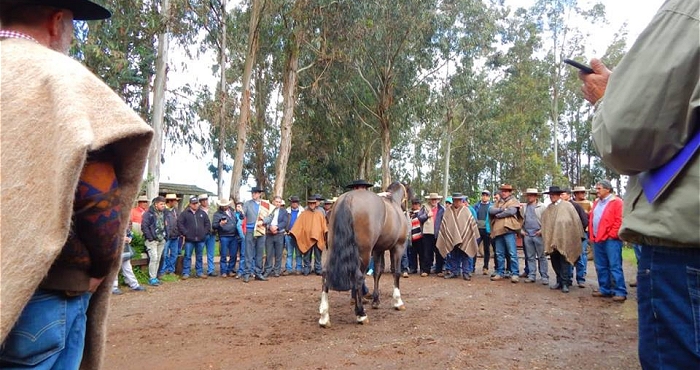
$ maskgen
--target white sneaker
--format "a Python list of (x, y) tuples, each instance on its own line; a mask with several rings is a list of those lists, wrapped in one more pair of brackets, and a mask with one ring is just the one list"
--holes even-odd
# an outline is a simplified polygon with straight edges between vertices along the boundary
[(372, 270), (374, 269), (369, 269), (366, 274), (368, 276), (373, 276), (374, 271)]

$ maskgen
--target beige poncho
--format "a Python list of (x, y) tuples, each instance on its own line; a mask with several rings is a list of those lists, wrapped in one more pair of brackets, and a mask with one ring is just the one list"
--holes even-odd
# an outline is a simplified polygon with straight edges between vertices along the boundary
[(464, 251), (470, 257), (474, 257), (479, 249), (476, 241), (479, 236), (479, 232), (477, 224), (468, 207), (460, 207), (456, 209), (452, 206), (445, 209), (436, 244), (440, 254), (444, 257), (456, 247)]
[[(42, 280), (65, 243), (69, 232), (75, 191), (87, 153), (109, 147), (116, 155), (115, 167), (121, 194), (122, 236), (128, 223), (129, 211), (139, 188), (152, 135), (151, 128), (107, 86), (75, 60), (28, 40), (7, 39), (0, 42), (1, 69), (0, 76), (1, 169), (0, 206), (3, 211), (1, 215), (0, 312), (0, 343), (4, 340), (25, 305)], [(108, 300), (118, 264), (114, 268), (91, 299), (88, 311), (86, 345), (81, 367), (85, 369), (101, 368)]]
[(545, 210), (542, 215), (541, 222), (542, 226), (541, 230), (546, 254), (549, 254), (556, 250), (571, 264), (575, 263), (582, 253), (581, 236), (583, 232), (581, 221), (573, 205), (567, 201), (560, 200), (556, 203), (550, 204)]

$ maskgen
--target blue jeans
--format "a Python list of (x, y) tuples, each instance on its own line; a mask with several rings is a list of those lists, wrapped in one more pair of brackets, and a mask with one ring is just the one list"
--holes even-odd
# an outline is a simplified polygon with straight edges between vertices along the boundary
[(515, 234), (512, 231), (494, 238), (496, 258), (497, 259), (496, 274), (504, 276), (506, 252), (508, 254), (508, 258), (510, 262), (510, 271), (514, 276), (518, 276), (519, 272), (518, 260)]
[(73, 297), (67, 297), (61, 292), (38, 289), (33, 295), (23, 310), (17, 321), (0, 348), (0, 368), (11, 369), (30, 367), (34, 369), (78, 369), (82, 359), (85, 342), (87, 311), (92, 293), (86, 293)]
[(245, 239), (246, 238), (236, 237), (236, 241), (238, 248), (240, 256), (239, 260), (239, 264), (238, 268), (237, 275), (240, 276), (244, 275), (246, 266), (246, 261), (245, 252), (246, 248)]
[[(290, 272), (294, 270), (301, 272), (302, 268), (302, 260), (301, 253), (298, 248), (296, 241), (291, 235), (285, 235), (285, 243), (287, 254), (285, 267), (286, 271)], [(296, 268), (293, 268), (294, 257), (296, 260)]]
[(207, 252), (207, 274), (214, 273), (215, 269), (214, 259), (215, 249), (215, 236), (212, 234), (208, 234), (204, 241)]
[(238, 250), (238, 244), (235, 236), (220, 236), (220, 270), (221, 274), (229, 274), (234, 272)]
[(246, 265), (244, 273), (245, 276), (262, 276), (263, 270), (263, 264), (262, 260), (265, 246), (265, 236), (254, 237), (254, 230), (248, 230), (245, 236), (246, 246)]
[(175, 269), (175, 265), (177, 257), (180, 253), (180, 237), (175, 239), (170, 239), (166, 240), (162, 261), (161, 268), (157, 275), (162, 275), (168, 273), (174, 273)]
[(410, 238), (408, 238), (405, 243), (405, 248), (400, 260), (400, 265), (401, 272), (409, 272), (409, 259), (408, 255), (410, 246)]
[[(609, 239), (604, 241), (594, 243), (594, 259), (598, 280), (600, 293), (607, 295), (613, 295), (625, 297), (627, 296), (626, 284), (624, 278), (622, 266), (622, 240)], [(611, 287), (614, 280), (615, 288)]]
[(684, 248), (673, 248), (642, 245), (637, 278), (639, 338), (639, 350), (640, 362), (643, 369), (684, 369), (697, 368), (700, 363), (700, 250), (699, 246)]
[(183, 262), (183, 276), (189, 276), (191, 268), (191, 258), (193, 250), (195, 251), (195, 269), (197, 276), (203, 275), (203, 266), (202, 259), (203, 251), (205, 244), (202, 240), (201, 242), (185, 242), (185, 258)]
[(446, 269), (449, 267), (449, 271), (453, 274), (457, 275), (461, 274), (464, 275), (471, 274), (472, 270), (473, 262), (473, 258), (468, 257), (468, 256), (465, 252), (458, 248), (454, 248), (445, 258), (445, 263)]
[(588, 239), (587, 234), (582, 242), (582, 253), (580, 259), (575, 263), (574, 267), (576, 271), (576, 281), (580, 284), (585, 283), (585, 279), (587, 272), (588, 250)]

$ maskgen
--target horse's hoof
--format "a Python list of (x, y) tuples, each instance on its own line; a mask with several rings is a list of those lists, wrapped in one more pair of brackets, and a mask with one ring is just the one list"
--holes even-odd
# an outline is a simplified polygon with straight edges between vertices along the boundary
[(380, 305), (380, 303), (378, 302), (373, 302), (372, 304), (372, 308), (375, 309), (379, 309)]
[(367, 316), (361, 316), (363, 317), (358, 316), (357, 319), (357, 323), (363, 325), (365, 324), (369, 324), (369, 320)]
[(394, 308), (398, 311), (405, 311), (406, 309), (405, 305), (401, 305)]
[(325, 323), (321, 320), (319, 320), (319, 326), (323, 328), (330, 328), (331, 326), (331, 325), (330, 321), (325, 322)]

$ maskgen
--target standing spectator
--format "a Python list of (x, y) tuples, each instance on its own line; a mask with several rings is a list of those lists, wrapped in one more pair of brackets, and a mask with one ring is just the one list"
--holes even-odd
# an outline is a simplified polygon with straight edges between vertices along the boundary
[(612, 184), (606, 180), (602, 180), (595, 185), (598, 199), (594, 202), (589, 223), (590, 240), (594, 243), (594, 260), (600, 289), (592, 294), (596, 297), (613, 297), (614, 301), (625, 302), (627, 294), (622, 265), (622, 242), (619, 238), (619, 232), (622, 222), (623, 201), (612, 193)]
[(586, 237), (588, 227), (589, 219), (587, 212), (578, 203), (571, 199), (571, 190), (567, 188), (564, 188), (561, 196), (561, 200), (569, 202), (573, 205), (578, 215), (583, 228), (583, 232), (581, 236), (582, 242), (581, 258), (577, 259), (572, 268), (574, 268), (575, 272), (572, 269), (572, 276), (576, 276), (576, 281), (579, 288), (585, 288), (585, 282), (587, 262), (587, 258), (586, 243), (588, 238)]
[[(641, 246), (637, 286), (640, 360), (642, 369), (675, 369), (690, 368), (700, 363), (700, 332), (698, 328), (698, 309), (697, 290), (698, 272), (700, 268), (700, 211), (700, 180), (700, 156), (698, 152), (700, 125), (700, 44), (697, 39), (700, 32), (700, 3), (696, 1), (667, 0), (612, 73), (597, 59), (590, 60), (594, 73), (580, 77), (584, 80), (584, 97), (597, 107), (592, 130), (593, 142), (606, 165), (629, 177), (624, 204), (624, 219), (619, 234), (624, 240)], [(657, 194), (650, 189), (644, 190), (642, 186), (654, 174), (673, 174), (657, 181), (668, 186)]]
[(479, 236), (478, 227), (470, 207), (464, 205), (464, 196), (460, 193), (453, 193), (451, 198), (453, 203), (452, 206), (446, 208), (436, 243), (439, 252), (447, 259), (447, 263), (450, 267), (450, 271), (444, 273), (444, 278), (448, 279), (456, 277), (461, 274), (464, 280), (471, 280), (471, 258), (476, 255), (478, 248), (477, 240)]
[(279, 278), (282, 268), (282, 261), (284, 246), (284, 238), (289, 221), (289, 215), (283, 205), (283, 200), (281, 196), (274, 196), (273, 203), (275, 208), (270, 215), (265, 218), (264, 222), (267, 228), (266, 243), (266, 258), (264, 272), (265, 277), (272, 275)]
[[(124, 239), (124, 249), (122, 255), (121, 271), (124, 278), (125, 283), (129, 286), (132, 291), (141, 292), (147, 290), (139, 284), (134, 274), (131, 263), (131, 259), (133, 256), (133, 250), (130, 243), (131, 243), (132, 237), (131, 225), (126, 230), (126, 236)], [(116, 274), (113, 285), (112, 294), (119, 295), (124, 293), (119, 289), (118, 280), (118, 275)]]
[(481, 193), (481, 200), (474, 205), (475, 210), (477, 215), (476, 220), (483, 249), (483, 267), (482, 271), (483, 275), (489, 275), (489, 261), (491, 257), (491, 250), (492, 250), (490, 234), (491, 230), (489, 214), (489, 210), (492, 204), (490, 200), (490, 192), (484, 189)]
[[(295, 238), (298, 247), (302, 254), (302, 272), (306, 277), (310, 272), (312, 267), (311, 262), (311, 254), (316, 250), (320, 251), (320, 248), (325, 248), (325, 238), (327, 230), (327, 226), (324, 215), (320, 212), (316, 211), (318, 204), (316, 197), (312, 196), (307, 199), (307, 207), (305, 211), (300, 214), (290, 232), (293, 238)], [(315, 257), (320, 259), (320, 255)]]
[(238, 251), (238, 246), (236, 239), (238, 234), (237, 227), (237, 221), (233, 211), (230, 209), (231, 201), (219, 201), (217, 212), (213, 215), (213, 226), (214, 232), (218, 233), (220, 244), (220, 273), (222, 278), (226, 278), (235, 274), (235, 268)]
[(153, 199), (151, 207), (144, 213), (141, 227), (145, 240), (145, 244), (149, 259), (149, 279), (148, 284), (152, 286), (157, 286), (162, 283), (158, 278), (158, 272), (160, 265), (160, 260), (164, 250), (166, 236), (165, 219), (164, 211), (165, 207), (165, 197), (159, 196)]
[[(216, 277), (215, 268), (214, 258), (215, 254), (215, 236), (213, 230), (209, 230), (204, 242), (207, 253), (207, 276)], [(213, 224), (213, 216), (215, 212), (213, 209), (210, 209), (208, 194), (201, 194), (198, 198), (200, 205), (200, 209), (207, 214), (211, 224)]]
[[(237, 231), (236, 242), (238, 247), (239, 255), (238, 268), (236, 276), (236, 279), (238, 279), (244, 275), (246, 262), (245, 253), (246, 246), (245, 241), (245, 216), (243, 212), (243, 202), (236, 202), (235, 211), (234, 215), (236, 220), (236, 225)], [(234, 262), (237, 256), (233, 256)]]
[(504, 269), (506, 256), (507, 255), (510, 262), (511, 283), (517, 283), (519, 280), (519, 269), (516, 245), (516, 230), (521, 229), (521, 225), (519, 209), (520, 204), (513, 194), (513, 186), (505, 184), (500, 186), (501, 199), (489, 209), (491, 220), (491, 235), (495, 243), (498, 263), (496, 267), (496, 275), (492, 276), (491, 280), (495, 281), (503, 279), (505, 273)]
[(246, 265), (243, 280), (247, 284), (252, 274), (256, 280), (267, 281), (263, 274), (263, 256), (265, 244), (265, 226), (263, 220), (267, 215), (266, 204), (263, 204), (260, 198), (263, 191), (260, 187), (253, 187), (251, 190), (252, 198), (244, 203), (243, 207), (246, 223), (245, 243), (246, 247)]
[(573, 205), (569, 202), (563, 201), (560, 196), (563, 191), (557, 186), (550, 186), (548, 192), (551, 202), (542, 214), (542, 232), (545, 248), (545, 252), (549, 255), (556, 275), (557, 283), (550, 289), (560, 289), (564, 293), (568, 293), (572, 282), (571, 267), (580, 256), (580, 245), (581, 235), (583, 231), (579, 217)]
[[(409, 268), (411, 273), (416, 273), (419, 268), (420, 253), (422, 250), (423, 237), (422, 233), (420, 220), (418, 219), (418, 215), (421, 210), (421, 201), (417, 198), (411, 199), (412, 207), (409, 213), (411, 228), (410, 250), (408, 254), (409, 260)], [(421, 271), (427, 267), (421, 266)]]
[[(291, 205), (287, 209), (289, 216), (289, 220), (288, 231), (285, 235), (286, 255), (286, 263), (283, 275), (292, 274), (302, 274), (302, 261), (301, 252), (300, 252), (295, 239), (289, 233), (294, 225), (300, 213), (304, 211), (304, 208), (300, 204), (300, 200), (298, 196), (291, 196), (289, 199)], [(296, 258), (296, 265), (294, 264)]]
[(546, 207), (540, 202), (538, 189), (532, 188), (528, 188), (525, 192), (527, 203), (522, 211), (523, 217), (523, 225), (521, 231), (524, 247), (527, 250), (526, 255), (526, 263), (528, 267), (528, 276), (524, 283), (532, 283), (536, 282), (536, 274), (539, 269), (541, 281), (543, 285), (549, 285), (548, 274), (548, 262), (545, 253), (545, 249), (542, 237), (541, 224), (541, 217)]
[[(423, 226), (423, 252), (421, 256), (423, 260), (423, 265), (432, 266), (435, 260), (435, 271), (439, 276), (443, 276), (444, 259), (437, 250), (436, 243), (436, 238), (439, 233), (440, 227), (445, 210), (445, 207), (438, 202), (443, 198), (436, 193), (430, 193), (426, 198), (429, 202), (423, 206), (424, 211), (419, 213), (418, 217)], [(421, 272), (421, 276), (427, 276), (433, 269)]]
[(211, 225), (207, 214), (199, 208), (200, 205), (197, 197), (190, 197), (188, 208), (181, 213), (178, 219), (178, 229), (185, 240), (185, 254), (182, 279), (187, 280), (190, 274), (192, 260), (191, 260), (193, 249), (195, 252), (195, 271), (197, 277), (206, 279), (206, 276), (203, 272), (203, 264), (202, 260), (203, 254), (204, 244), (207, 234), (211, 229)]
[(149, 201), (147, 195), (142, 195), (137, 198), (137, 205), (131, 209), (130, 214), (130, 221), (132, 225), (132, 231), (137, 230), (141, 233), (141, 226), (143, 214), (147, 211), (149, 207), (148, 205)]
[[(2, 274), (2, 298), (0, 302), (0, 368), (26, 367), (68, 369), (97, 369), (101, 367), (109, 296), (113, 278), (121, 253), (122, 241), (132, 205), (140, 184), (152, 131), (113, 91), (74, 59), (66, 55), (73, 39), (73, 20), (105, 19), (111, 15), (109, 11), (94, 3), (85, 0), (65, 2), (31, 1), (0, 1), (0, 80), (2, 171), (0, 192), (2, 196), (2, 240), (0, 244), (0, 270)], [(41, 329), (42, 336), (36, 339), (37, 328)]]
[(166, 240), (159, 273), (158, 272), (159, 277), (166, 274), (171, 274), (175, 272), (175, 267), (176, 261), (181, 249), (181, 242), (180, 233), (177, 227), (178, 207), (179, 198), (174, 194), (166, 194), (165, 199), (166, 200), (164, 214), (166, 233)]

